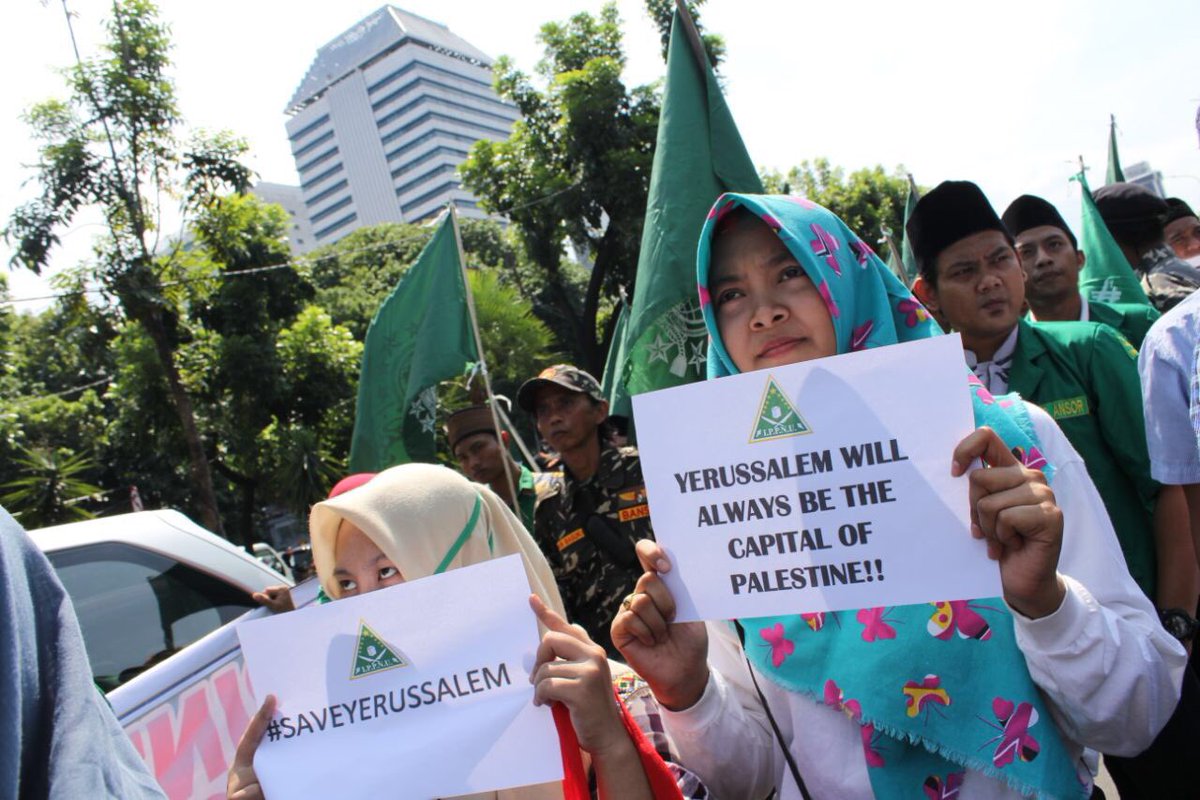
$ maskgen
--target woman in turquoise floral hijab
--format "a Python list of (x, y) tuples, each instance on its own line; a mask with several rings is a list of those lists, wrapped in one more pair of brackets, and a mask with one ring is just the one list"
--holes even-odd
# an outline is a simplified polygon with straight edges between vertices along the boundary
[[(1129, 716), (1106, 706), (1141, 703), (1147, 689), (1177, 689), (1178, 649), (1157, 635), (1153, 611), (1129, 578), (1102, 506), (1077, 456), (1047, 416), (1013, 396), (993, 398), (964, 367), (963, 390), (971, 398), (978, 427), (953, 453), (953, 472), (962, 475), (977, 458), (989, 466), (970, 471), (972, 530), (999, 565), (1004, 598), (950, 598), (922, 605), (741, 620), (733, 624), (672, 623), (674, 604), (657, 573), (671, 568), (662, 550), (649, 541), (638, 546), (647, 571), (613, 626), (613, 640), (667, 709), (667, 729), (717, 796), (755, 796), (776, 787), (780, 797), (946, 798), (1087, 797), (1092, 786), (1083, 746), (1100, 748), (1120, 738), (1124, 750), (1144, 747), (1170, 714), (1170, 701), (1156, 703), (1129, 729)], [(835, 215), (804, 198), (726, 194), (715, 203), (700, 235), (697, 288), (710, 338), (709, 379), (939, 335), (940, 331), (921, 305), (865, 244)], [(1136, 639), (1149, 636), (1155, 657), (1144, 660)], [(1072, 513), (1064, 537), (1067, 499)]]

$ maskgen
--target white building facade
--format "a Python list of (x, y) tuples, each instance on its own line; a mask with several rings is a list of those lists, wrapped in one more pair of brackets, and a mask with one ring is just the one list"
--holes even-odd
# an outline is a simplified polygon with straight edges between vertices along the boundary
[(301, 195), (314, 246), (332, 243), (359, 227), (393, 221), (418, 222), (435, 216), (451, 201), (464, 217), (485, 218), (470, 194), (461, 188), (455, 171), (476, 140), (505, 140), (519, 115), (514, 106), (499, 99), (492, 89), (491, 59), (443, 25), (387, 5), (322, 48), (288, 106), (286, 127), (300, 180)]

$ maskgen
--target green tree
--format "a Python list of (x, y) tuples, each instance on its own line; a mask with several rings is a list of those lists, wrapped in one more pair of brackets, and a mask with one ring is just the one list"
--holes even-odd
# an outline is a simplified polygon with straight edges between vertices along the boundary
[[(107, 445), (107, 430), (105, 390), (114, 368), (108, 346), (115, 334), (111, 317), (103, 310), (87, 304), (79, 294), (61, 298), (53, 307), (37, 314), (0, 311), (0, 485), (15, 479), (23, 472), (18, 460), (28, 458), (31, 452), (47, 451), (55, 454), (88, 453), (99, 456)], [(99, 482), (105, 471), (92, 463), (85, 478)], [(55, 281), (61, 289), (74, 282), (69, 278)]]
[[(251, 173), (237, 161), (246, 147), (229, 134), (196, 135), (185, 145), (178, 140), (181, 123), (169, 70), (169, 33), (150, 0), (114, 0), (102, 56), (86, 61), (81, 58), (69, 73), (69, 98), (37, 104), (25, 117), (40, 145), (36, 175), (42, 194), (14, 211), (4, 235), (14, 246), (13, 263), (38, 272), (45, 266), (61, 231), (83, 207), (98, 207), (104, 215), (108, 233), (98, 248), (92, 276), (119, 305), (125, 317), (141, 326), (152, 345), (186, 444), (192, 492), (204, 523), (214, 531), (222, 529), (209, 463), (197, 424), (194, 404), (177, 365), (179, 310), (164, 293), (164, 285), (184, 269), (183, 247), (177, 244), (160, 252), (156, 222), (167, 198), (183, 197), (185, 211), (194, 212), (207, 206), (219, 191), (246, 189)], [(64, 2), (69, 30), (72, 17)]]
[(81, 476), (95, 468), (86, 455), (48, 449), (38, 448), (33, 450), (25, 449), (16, 462), (21, 475), (1, 487), (5, 492), (0, 501), (22, 524), (29, 528), (37, 528), (96, 516), (79, 504), (79, 501), (100, 493), (102, 489), (83, 480)]
[(766, 192), (802, 195), (828, 208), (839, 216), (867, 243), (879, 241), (884, 227), (894, 232), (903, 231), (903, 216), (908, 187), (907, 176), (903, 166), (889, 172), (881, 166), (861, 168), (847, 174), (843, 167), (833, 167), (826, 158), (817, 158), (790, 169), (785, 175), (775, 171), (765, 172), (762, 177)]
[[(676, 0), (645, 0), (645, 9), (661, 35), (662, 57), (666, 62), (670, 43), (672, 18), (676, 5)], [(701, 31), (701, 40), (710, 61), (715, 68), (724, 58), (726, 50), (723, 38), (718, 34), (706, 33)], [(685, 4), (691, 17), (697, 28), (701, 30), (700, 15), (700, 8), (707, 0), (687, 0)]]
[[(507, 216), (514, 224), (526, 256), (540, 269), (544, 282), (539, 313), (548, 323), (565, 322), (570, 334), (565, 343), (578, 363), (600, 374), (613, 324), (598, 329), (603, 313), (622, 288), (632, 289), (660, 105), (655, 86), (626, 87), (621, 76), (625, 61), (617, 8), (610, 2), (596, 15), (580, 12), (564, 23), (546, 23), (538, 36), (545, 49), (534, 76), (528, 76), (503, 57), (494, 65), (496, 92), (516, 105), (522, 115), (507, 141), (478, 141), (460, 170), (465, 183), (487, 210)], [(568, 241), (592, 262), (580, 297), (564, 247)]]

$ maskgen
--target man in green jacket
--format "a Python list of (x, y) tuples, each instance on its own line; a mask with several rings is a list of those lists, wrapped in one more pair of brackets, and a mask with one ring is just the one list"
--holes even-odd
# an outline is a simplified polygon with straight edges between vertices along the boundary
[(1026, 300), (1029, 306), (1031, 319), (1038, 322), (1057, 321), (1088, 321), (1106, 324), (1114, 328), (1139, 350), (1147, 331), (1161, 313), (1148, 304), (1124, 303), (1107, 303), (1088, 299), (1078, 290), (1079, 274), (1086, 261), (1086, 254), (1078, 248), (1077, 240), (1055, 207), (1044, 199), (1030, 195), (1023, 195), (1011, 203), (1002, 216), (1003, 224), (1015, 240), (1015, 247), (1025, 274)]
[[(1011, 236), (981, 191), (974, 183), (946, 181), (920, 199), (906, 227), (921, 273), (912, 289), (924, 302), (941, 312), (962, 338), (967, 364), (994, 395), (1013, 391), (1051, 413), (1082, 458), (1107, 508), (1132, 577), (1160, 609), (1195, 607), (1195, 565), (1186, 506), (1180, 487), (1159, 487), (1151, 478), (1135, 350), (1109, 326), (1090, 322), (1029, 323), (1020, 318), (1025, 299), (1024, 273)], [(1149, 751), (1133, 759), (1105, 758), (1123, 797), (1173, 797), (1179, 780), (1191, 777), (1180, 762), (1194, 747), (1190, 726), (1196, 717), (1196, 685), (1184, 690), (1187, 699)]]

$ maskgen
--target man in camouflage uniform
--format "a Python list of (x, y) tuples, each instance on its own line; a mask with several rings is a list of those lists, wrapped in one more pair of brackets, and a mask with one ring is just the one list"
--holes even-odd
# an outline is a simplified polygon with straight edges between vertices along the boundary
[[(527, 530), (533, 530), (535, 506), (543, 498), (556, 492), (562, 474), (555, 472), (533, 472), (513, 459), (509, 452), (510, 434), (506, 431), (497, 431), (490, 407), (483, 405), (473, 405), (451, 414), (447, 419), (446, 430), (451, 450), (463, 474), (473, 481), (487, 485), (516, 513)], [(515, 503), (512, 495), (515, 488)]]
[(1128, 183), (1113, 183), (1097, 189), (1093, 194), (1097, 209), (1116, 242), (1139, 277), (1150, 301), (1160, 313), (1165, 313), (1200, 287), (1200, 269), (1178, 258), (1165, 239), (1164, 226), (1170, 210), (1167, 202), (1139, 185)]
[(562, 456), (563, 478), (560, 488), (537, 505), (533, 535), (552, 566), (570, 620), (583, 626), (592, 638), (614, 658), (621, 658), (611, 643), (609, 628), (625, 597), (633, 592), (641, 571), (635, 552), (636, 540), (653, 537), (637, 448), (612, 445), (607, 424), (608, 406), (594, 377), (567, 364), (548, 368), (522, 386), (516, 399), (520, 407), (534, 415), (540, 436)]

